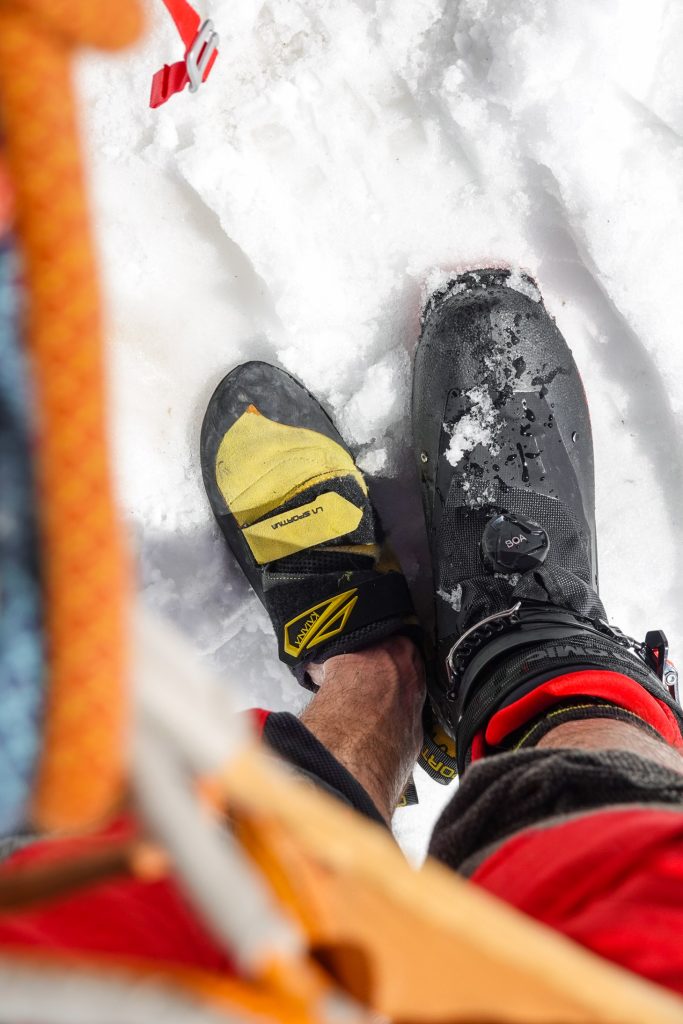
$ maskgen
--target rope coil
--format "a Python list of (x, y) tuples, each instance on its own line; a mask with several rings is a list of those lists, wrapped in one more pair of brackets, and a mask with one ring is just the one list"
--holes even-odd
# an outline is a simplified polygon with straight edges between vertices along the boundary
[(0, 104), (5, 152), (15, 194), (16, 223), (28, 303), (25, 332), (38, 415), (37, 473), (49, 667), (42, 755), (34, 793), (33, 823), (40, 829), (79, 829), (100, 820), (118, 799), (122, 783), (126, 719), (128, 569), (114, 503), (107, 452), (99, 291), (88, 213), (71, 76), (72, 50), (78, 43), (116, 48), (133, 41), (142, 26), (137, 0), (120, 0), (114, 7), (95, 0), (0, 0)]

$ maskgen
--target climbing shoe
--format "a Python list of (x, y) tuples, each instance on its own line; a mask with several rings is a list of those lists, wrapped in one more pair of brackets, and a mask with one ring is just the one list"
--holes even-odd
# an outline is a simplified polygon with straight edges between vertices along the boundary
[(201, 432), (201, 461), (204, 483), (211, 507), (230, 548), (271, 618), (278, 642), (280, 659), (288, 665), (302, 685), (315, 690), (306, 666), (340, 654), (356, 651), (398, 632), (418, 638), (419, 632), (405, 579), (386, 545), (379, 520), (369, 497), (368, 486), (349, 449), (318, 401), (291, 375), (265, 362), (250, 362), (233, 369), (218, 386), (209, 402)]

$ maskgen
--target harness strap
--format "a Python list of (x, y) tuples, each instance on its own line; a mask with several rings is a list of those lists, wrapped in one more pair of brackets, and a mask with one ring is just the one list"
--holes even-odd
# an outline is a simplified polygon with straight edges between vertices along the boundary
[(190, 83), (191, 91), (196, 91), (200, 84), (207, 80), (218, 55), (218, 35), (214, 32), (212, 23), (208, 20), (202, 24), (199, 15), (187, 0), (162, 0), (174, 21), (185, 47), (184, 59), (171, 65), (167, 64), (153, 76), (150, 103), (150, 108), (155, 109), (164, 104), (171, 96), (180, 92)]

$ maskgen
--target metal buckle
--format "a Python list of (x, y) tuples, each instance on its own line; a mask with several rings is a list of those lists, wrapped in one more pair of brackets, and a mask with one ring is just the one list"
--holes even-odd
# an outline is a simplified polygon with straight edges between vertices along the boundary
[(201, 27), (186, 56), (186, 66), (190, 84), (189, 88), (192, 93), (197, 92), (204, 79), (206, 71), (219, 46), (219, 36), (214, 30), (214, 26), (212, 20), (206, 20)]
[(454, 664), (454, 658), (458, 649), (467, 639), (470, 636), (484, 626), (492, 622), (505, 618), (511, 618), (518, 612), (521, 607), (521, 602), (517, 602), (514, 606), (499, 612), (493, 614), (480, 621), (470, 628), (458, 638), (451, 648), (446, 659), (446, 665), (449, 679), (452, 684), (455, 679), (457, 674)]
[(663, 681), (667, 687), (672, 698), (679, 706), (681, 704), (679, 686), (679, 677), (678, 672), (673, 662), (667, 660), (665, 664)]

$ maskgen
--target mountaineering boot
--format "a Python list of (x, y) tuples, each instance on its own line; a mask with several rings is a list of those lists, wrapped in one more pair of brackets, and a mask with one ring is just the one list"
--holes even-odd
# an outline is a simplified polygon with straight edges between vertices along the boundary
[(418, 638), (419, 632), (405, 578), (385, 545), (380, 522), (370, 500), (365, 479), (356, 466), (351, 452), (318, 402), (299, 382), (282, 370), (262, 362), (250, 362), (237, 367), (222, 380), (210, 400), (201, 430), (201, 463), (205, 487), (213, 511), (230, 548), (270, 616), (278, 641), (280, 658), (306, 688), (315, 689), (306, 667), (335, 655), (352, 652), (399, 632)]
[(666, 661), (666, 638), (652, 632), (641, 645), (608, 625), (598, 594), (592, 435), (585, 395), (571, 351), (545, 308), (535, 283), (526, 275), (491, 269), (459, 275), (430, 297), (423, 314), (421, 336), (415, 359), (413, 393), (413, 430), (434, 579), (437, 666), (428, 684), (434, 714), (444, 735), (425, 749), (421, 764), (442, 783), (465, 768), (475, 754), (496, 745), (485, 729), (494, 716), (549, 680), (586, 670), (603, 672), (588, 700), (605, 698), (607, 673), (619, 673), (643, 688), (680, 724), (681, 712), (662, 680)]

